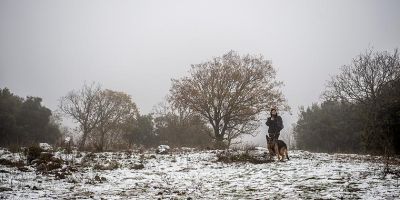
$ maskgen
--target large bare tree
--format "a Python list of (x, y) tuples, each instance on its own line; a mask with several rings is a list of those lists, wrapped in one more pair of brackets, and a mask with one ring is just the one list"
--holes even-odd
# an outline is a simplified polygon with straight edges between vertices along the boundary
[(371, 144), (381, 144), (382, 146), (386, 146), (390, 145), (389, 138), (382, 134), (382, 129), (377, 126), (378, 116), (382, 102), (385, 101), (380, 95), (385, 88), (393, 82), (400, 79), (400, 60), (397, 48), (392, 54), (386, 51), (380, 52), (376, 52), (369, 48), (365, 53), (355, 57), (350, 65), (346, 65), (341, 68), (341, 72), (337, 75), (332, 77), (327, 86), (327, 89), (323, 95), (324, 98), (328, 100), (336, 100), (348, 102), (356, 104), (361, 108), (362, 118), (365, 125), (365, 134), (363, 135), (364, 141), (369, 149)]
[(93, 131), (97, 126), (100, 120), (100, 116), (98, 114), (97, 106), (99, 97), (101, 90), (100, 86), (93, 83), (90, 86), (85, 83), (83, 87), (78, 91), (71, 91), (65, 96), (60, 99), (59, 108), (63, 113), (70, 117), (79, 124), (79, 129), (82, 133), (82, 136), (77, 147), (81, 150), (84, 146), (88, 137)]
[(235, 138), (243, 134), (253, 134), (260, 125), (258, 115), (272, 107), (278, 107), (284, 110), (288, 110), (289, 108), (283, 95), (280, 90), (282, 83), (276, 80), (276, 72), (269, 61), (260, 56), (254, 56), (250, 55), (240, 56), (235, 51), (230, 51), (222, 56), (203, 63), (192, 65), (189, 76), (184, 77), (180, 79), (173, 79), (169, 98), (171, 102), (179, 107), (187, 108), (203, 117), (212, 127), (213, 133), (209, 135), (216, 140), (218, 145), (222, 145), (225, 140), (229, 142)]

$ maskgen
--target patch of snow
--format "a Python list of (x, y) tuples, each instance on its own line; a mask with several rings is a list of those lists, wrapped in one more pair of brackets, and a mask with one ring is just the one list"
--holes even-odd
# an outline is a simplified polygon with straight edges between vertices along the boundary
[(159, 145), (156, 151), (156, 153), (161, 154), (167, 154), (169, 152), (170, 148), (168, 145)]
[(47, 143), (39, 143), (39, 147), (46, 151), (50, 151), (53, 150), (53, 147)]
[(268, 151), (268, 149), (264, 147), (261, 147), (257, 146), (256, 148), (255, 146), (255, 150), (262, 151)]

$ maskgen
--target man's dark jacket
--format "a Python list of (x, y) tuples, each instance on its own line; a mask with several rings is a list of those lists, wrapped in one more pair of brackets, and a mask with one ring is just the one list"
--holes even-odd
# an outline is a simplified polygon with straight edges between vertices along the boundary
[(280, 116), (276, 116), (275, 118), (274, 116), (274, 120), (271, 120), (271, 117), (268, 117), (266, 124), (269, 128), (268, 129), (268, 133), (278, 133), (282, 130), (284, 126), (283, 125), (282, 118)]

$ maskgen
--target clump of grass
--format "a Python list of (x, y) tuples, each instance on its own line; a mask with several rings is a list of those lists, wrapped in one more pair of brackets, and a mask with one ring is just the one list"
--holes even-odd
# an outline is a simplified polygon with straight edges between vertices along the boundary
[(0, 161), (0, 165), (3, 165), (13, 167), (20, 167), (25, 166), (25, 165), (23, 161), (14, 161), (8, 160), (4, 158), (1, 158)]
[(247, 162), (255, 164), (269, 163), (271, 160), (264, 159), (256, 157), (250, 154), (249, 151), (224, 151), (222, 152), (217, 154), (217, 161), (220, 162), (228, 163), (239, 162)]
[(98, 163), (93, 166), (93, 169), (96, 170), (111, 170), (118, 169), (120, 166), (118, 162), (114, 160), (111, 161), (106, 164), (105, 165), (101, 164)]
[(26, 148), (24, 153), (25, 153), (27, 159), (27, 163), (30, 164), (31, 164), (32, 161), (39, 158), (41, 154), (44, 150), (37, 145), (33, 145), (35, 146), (31, 146), (27, 148)]
[(238, 146), (232, 147), (231, 149), (235, 151), (240, 151), (238, 150), (245, 151), (249, 151), (256, 150), (257, 145), (249, 143), (247, 144), (246, 144)]

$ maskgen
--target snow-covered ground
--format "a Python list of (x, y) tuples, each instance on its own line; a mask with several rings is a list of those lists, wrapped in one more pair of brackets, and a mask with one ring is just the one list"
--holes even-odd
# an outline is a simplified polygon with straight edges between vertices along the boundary
[[(187, 149), (183, 151), (175, 151), (169, 154), (161, 155), (147, 152), (143, 154), (126, 152), (100, 153), (89, 156), (72, 154), (68, 155), (56, 152), (56, 156), (70, 161), (68, 165), (76, 165), (77, 172), (73, 172), (64, 179), (58, 179), (52, 174), (37, 173), (33, 167), (28, 167), (28, 172), (23, 172), (14, 167), (0, 166), (0, 186), (3, 190), (0, 194), (0, 198), (11, 199), (302, 199), (398, 199), (400, 195), (400, 184), (397, 178), (391, 175), (382, 178), (382, 164), (374, 157), (349, 154), (334, 154), (312, 153), (301, 151), (289, 151), (290, 160), (283, 162), (274, 162), (262, 164), (240, 163), (227, 163), (217, 162), (217, 151), (199, 151)], [(0, 150), (0, 157), (15, 160), (24, 159), (23, 154), (12, 154), (4, 150)], [(95, 165), (114, 166), (114, 170), (101, 170)]]

